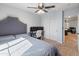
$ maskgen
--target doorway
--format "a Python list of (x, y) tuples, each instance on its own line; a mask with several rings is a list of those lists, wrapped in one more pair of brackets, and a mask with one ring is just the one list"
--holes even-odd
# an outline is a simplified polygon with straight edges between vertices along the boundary
[(64, 18), (64, 45), (71, 49), (78, 50), (77, 39), (77, 27), (78, 17), (76, 16), (67, 16), (65, 17)]

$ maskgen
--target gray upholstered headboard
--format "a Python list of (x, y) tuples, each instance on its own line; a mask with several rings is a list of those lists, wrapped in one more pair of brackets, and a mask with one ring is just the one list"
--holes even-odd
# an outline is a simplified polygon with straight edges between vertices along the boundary
[(26, 30), (28, 29), (26, 27), (28, 26), (17, 19), (19, 18), (15, 17), (12, 17), (8, 16), (8, 17), (1, 21), (0, 22), (0, 36), (5, 35), (9, 35), (22, 34), (28, 32)]

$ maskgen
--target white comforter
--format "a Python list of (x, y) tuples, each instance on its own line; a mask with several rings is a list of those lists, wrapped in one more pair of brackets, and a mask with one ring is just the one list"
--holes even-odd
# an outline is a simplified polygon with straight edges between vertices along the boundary
[(50, 46), (50, 45), (43, 41), (33, 38), (29, 36), (24, 36), (26, 37), (18, 37), (18, 38), (14, 40), (1, 45), (0, 46), (0, 55), (4, 55), (17, 56), (22, 56), (20, 55), (25, 56), (44, 56), (51, 55), (55, 55), (55, 51), (53, 47)]

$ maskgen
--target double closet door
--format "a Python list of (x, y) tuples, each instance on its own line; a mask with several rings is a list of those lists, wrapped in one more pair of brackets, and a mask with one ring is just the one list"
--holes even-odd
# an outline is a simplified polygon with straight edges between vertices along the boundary
[(57, 13), (53, 12), (55, 13), (51, 13), (49, 14), (43, 15), (42, 20), (42, 26), (44, 26), (44, 29), (45, 33), (44, 31), (45, 35), (45, 38), (58, 41), (58, 42), (62, 42), (62, 36), (63, 38), (62, 33), (62, 12), (55, 12)]

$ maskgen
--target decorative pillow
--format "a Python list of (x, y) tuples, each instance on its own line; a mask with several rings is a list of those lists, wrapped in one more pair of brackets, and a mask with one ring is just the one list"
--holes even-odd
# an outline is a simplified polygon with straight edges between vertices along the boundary
[(37, 38), (42, 36), (42, 30), (37, 30), (36, 34)]
[(2, 44), (15, 39), (16, 38), (12, 35), (7, 35), (9, 36), (0, 36), (0, 44)]

